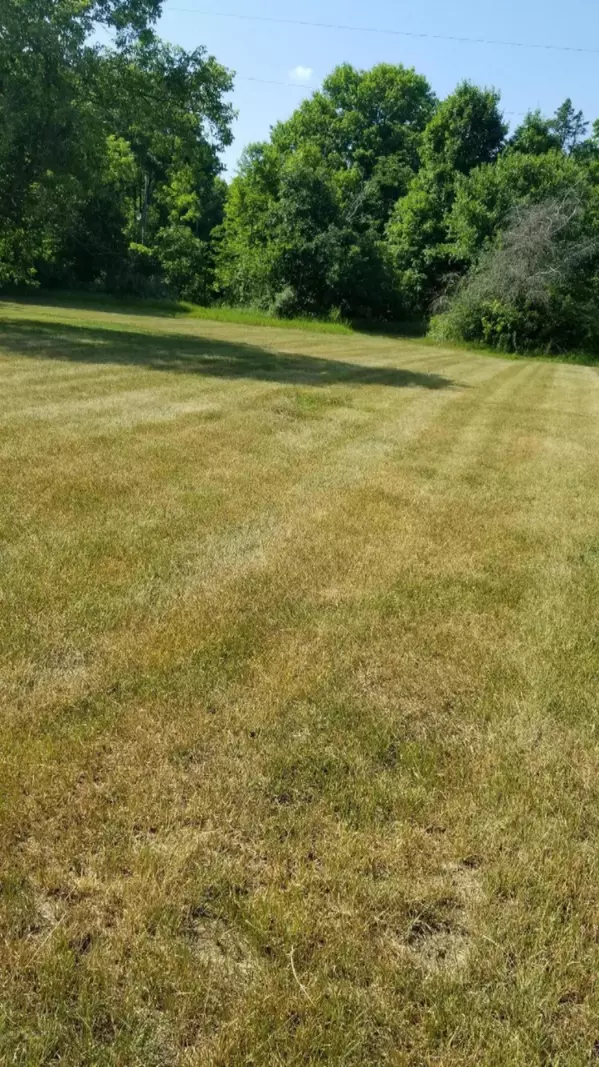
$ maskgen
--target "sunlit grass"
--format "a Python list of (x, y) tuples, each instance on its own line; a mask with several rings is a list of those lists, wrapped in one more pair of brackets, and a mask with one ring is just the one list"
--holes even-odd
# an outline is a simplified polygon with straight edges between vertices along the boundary
[(34, 292), (21, 302), (41, 306), (50, 305), (55, 307), (97, 310), (120, 310), (123, 314), (144, 315), (166, 315), (180, 319), (189, 318), (257, 326), (273, 326), (280, 329), (298, 329), (339, 334), (348, 334), (352, 332), (352, 325), (342, 320), (305, 316), (281, 318), (270, 312), (254, 308), (219, 305), (203, 306), (185, 301), (144, 299), (127, 296), (117, 299), (101, 293), (85, 293), (60, 291), (53, 293)]
[(599, 592), (599, 381), (594, 368), (507, 360), (399, 341), (94, 310), (6, 304), (0, 311), (0, 627), (3, 724), (0, 811), (0, 1064), (221, 1067), (295, 1064), (505, 1067), (591, 1064), (599, 1049), (599, 795), (597, 599)]

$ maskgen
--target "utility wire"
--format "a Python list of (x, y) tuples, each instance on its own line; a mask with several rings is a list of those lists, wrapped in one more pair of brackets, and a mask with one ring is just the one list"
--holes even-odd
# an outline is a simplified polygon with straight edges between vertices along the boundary
[[(273, 79), (269, 79), (253, 76), (243, 76), (234, 71), (233, 74), (234, 82), (242, 81), (252, 83), (268, 85), (275, 85), (289, 87), (299, 90), (307, 90), (316, 91), (321, 88), (321, 83), (316, 84), (312, 82), (299, 82), (286, 80)], [(504, 111), (503, 114), (524, 116), (528, 112), (518, 111)], [(110, 40), (114, 43), (116, 40), (116, 36), (112, 35), (107, 31)]]
[[(305, 90), (316, 91), (321, 88), (320, 84), (316, 84), (312, 82), (296, 82), (239, 75), (233, 71), (233, 77), (235, 82), (240, 81), (269, 85), (273, 85), (286, 86), (301, 90)], [(503, 110), (503, 114), (520, 116), (524, 116), (529, 112), (521, 111), (513, 111)]]
[(296, 82), (262, 78), (250, 76), (241, 76), (233, 72), (234, 81), (243, 81), (269, 85), (288, 86), (300, 90), (317, 90), (321, 86), (310, 82)]
[(212, 17), (312, 28), (375, 34), (473, 44), (577, 53), (599, 55), (599, 48), (593, 48), (542, 43), (463, 37), (393, 29), (380, 27), (370, 27), (316, 22), (228, 12), (209, 11), (197, 8), (168, 6), (169, 11), (189, 13)]

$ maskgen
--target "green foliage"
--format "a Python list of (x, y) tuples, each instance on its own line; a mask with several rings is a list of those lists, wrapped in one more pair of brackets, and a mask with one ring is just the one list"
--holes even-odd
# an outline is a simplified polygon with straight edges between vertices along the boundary
[(358, 71), (347, 63), (337, 68), (324, 80), (322, 88), (301, 104), (291, 119), (276, 126), (273, 135), (273, 142), (281, 152), (286, 153), (308, 143), (318, 148), (332, 170), (340, 171), (355, 168), (365, 177), (372, 177), (382, 157), (402, 155), (410, 167), (416, 164), (419, 132), (423, 130), (434, 109), (434, 97), (426, 79), (414, 71), (400, 65), (380, 64), (369, 71)]
[(522, 123), (516, 130), (509, 143), (514, 150), (529, 154), (539, 155), (557, 148), (569, 154), (577, 151), (582, 146), (589, 123), (585, 121), (581, 111), (576, 112), (569, 97), (557, 110), (553, 118), (545, 118), (538, 109), (527, 113)]
[(398, 201), (389, 223), (387, 233), (389, 258), (403, 306), (411, 312), (426, 311), (447, 274), (453, 269), (453, 259), (449, 245), (448, 223), (459, 179), (480, 164), (490, 163), (497, 157), (507, 131), (500, 114), (498, 94), (490, 90), (481, 90), (464, 82), (438, 108), (423, 133), (421, 149), (422, 168), (414, 178), (405, 197)]
[(386, 265), (385, 224), (398, 197), (404, 194), (418, 164), (419, 139), (436, 103), (426, 80), (410, 69), (383, 64), (363, 73), (346, 64), (336, 69), (312, 98), (304, 102), (287, 122), (276, 126), (270, 144), (252, 147), (245, 155), (238, 178), (232, 183), (218, 258), (218, 277), (222, 293), (234, 301), (322, 313), (338, 307), (342, 314), (388, 316), (398, 304)]
[(599, 246), (592, 216), (592, 192), (582, 186), (538, 202), (524, 201), (513, 210), (497, 240), (489, 246), (449, 300), (447, 310), (432, 321), (432, 336), (453, 340), (480, 341), (505, 351), (538, 350), (549, 352), (581, 347), (591, 351), (599, 347), (599, 323), (597, 316)]
[(554, 149), (560, 149), (562, 145), (559, 136), (554, 130), (552, 120), (544, 117), (538, 109), (527, 113), (523, 121), (516, 129), (509, 143), (512, 151), (522, 153), (526, 155), (542, 155)]
[[(0, 206), (3, 222), (0, 244), (0, 283), (41, 283), (161, 290), (204, 296), (212, 281), (213, 251), (205, 248), (212, 230), (222, 219), (223, 190), (218, 153), (230, 141), (231, 107), (223, 100), (232, 83), (229, 74), (200, 48), (188, 53), (158, 41), (149, 28), (161, 9), (157, 0), (100, 0), (94, 3), (42, 0), (7, 0), (3, 6), (0, 42)], [(109, 51), (91, 43), (90, 34), (99, 20), (118, 29), (117, 47)]]
[[(559, 256), (568, 259), (567, 242), (590, 241), (599, 228), (598, 201), (592, 190), (599, 186), (599, 137), (584, 141), (586, 122), (567, 100), (551, 120), (530, 112), (508, 143), (497, 92), (464, 83), (438, 105), (426, 83), (413, 72), (383, 64), (366, 74), (344, 64), (285, 122), (275, 127), (270, 143), (253, 146), (245, 153), (238, 177), (232, 182), (217, 245), (217, 287), (225, 300), (267, 308), (280, 317), (337, 313), (351, 318), (384, 319), (426, 315), (446, 292), (454, 292), (450, 309), (434, 321), (433, 331), (504, 347), (559, 346), (594, 337), (590, 302), (580, 300), (581, 278), (588, 283), (594, 269), (590, 255), (573, 270), (558, 271)], [(552, 277), (553, 290), (542, 293), (532, 285), (511, 293), (502, 285), (501, 270), (516, 289), (516, 272), (507, 265), (516, 237), (515, 212), (563, 201), (576, 195), (580, 233), (541, 242), (530, 227), (518, 231), (531, 247), (519, 249), (520, 261), (530, 266), (533, 278)]]
[(566, 152), (571, 153), (581, 144), (588, 128), (588, 123), (584, 119), (582, 111), (575, 111), (572, 101), (568, 98), (557, 110), (552, 125), (561, 147)]
[(143, 33), (159, 17), (162, 7), (162, 0), (85, 0), (78, 5), (89, 20), (101, 22), (114, 27), (121, 32)]
[(35, 276), (35, 258), (51, 251), (55, 241), (57, 218), (63, 219), (65, 208), (69, 212), (90, 152), (90, 123), (81, 105), (80, 92), (83, 81), (91, 72), (95, 59), (94, 52), (83, 48), (85, 32), (80, 19), (68, 17), (66, 3), (51, 4), (49, 0), (5, 0), (2, 6), (0, 33), (0, 216), (2, 220), (0, 243), (0, 281), (28, 281)]
[(599, 173), (595, 140), (583, 141), (587, 124), (568, 99), (551, 119), (544, 119), (539, 112), (529, 113), (499, 157), (458, 178), (453, 203), (446, 217), (447, 231), (446, 251), (456, 270), (439, 302), (443, 312), (431, 320), (431, 336), (450, 340), (478, 341), (505, 351), (532, 350), (555, 352), (575, 348), (595, 350), (599, 347), (599, 318), (597, 314), (599, 253)]
[(493, 165), (487, 164), (476, 168), (466, 177), (461, 177), (457, 182), (455, 199), (447, 220), (448, 241), (453, 259), (457, 262), (468, 265), (474, 263), (482, 252), (495, 237), (517, 205), (543, 202), (578, 186), (584, 181), (584, 176), (574, 160), (564, 155), (560, 150), (554, 149), (540, 155), (527, 155), (509, 148)]
[(447, 236), (447, 217), (453, 195), (452, 185), (442, 181), (439, 173), (423, 169), (413, 181), (406, 196), (399, 201), (389, 223), (387, 234), (387, 249), (398, 292), (400, 293), (403, 307), (412, 312), (426, 309), (439, 282), (448, 268), (446, 248)]
[(177, 224), (160, 230), (157, 235), (156, 254), (168, 291), (178, 293), (182, 299), (204, 303), (209, 299), (211, 291), (211, 263), (209, 250), (207, 244), (195, 236), (190, 228), (182, 224)]
[[(364, 322), (425, 320), (436, 307), (445, 309), (433, 329), (501, 346), (594, 344), (598, 267), (593, 253), (560, 275), (551, 293), (506, 292), (497, 263), (513, 283), (515, 274), (505, 258), (515, 239), (514, 223), (558, 202), (579, 204), (571, 240), (590, 248), (599, 236), (599, 124), (592, 128), (568, 98), (551, 118), (531, 110), (508, 140), (497, 92), (464, 82), (439, 103), (425, 78), (402, 65), (380, 64), (365, 72), (343, 63), (285, 122), (277, 123), (267, 143), (249, 145), (229, 186), (222, 179), (220, 153), (232, 141), (231, 74), (200, 46), (188, 52), (159, 40), (153, 28), (161, 10), (160, 0), (3, 0), (0, 21), (0, 287), (26, 285), (241, 306), (267, 316)], [(534, 277), (556, 276), (556, 255), (566, 251), (565, 237), (543, 243), (528, 227), (522, 263), (534, 257)], [(94, 30), (101, 24), (117, 32), (114, 47), (100, 47)]]
[(507, 129), (499, 110), (499, 94), (494, 90), (482, 90), (468, 82), (463, 82), (437, 109), (427, 126), (422, 137), (421, 156), (423, 166), (429, 170), (442, 172), (445, 182), (453, 173), (467, 174), (473, 167), (485, 162), (491, 162), (497, 157), (502, 146)]
[(279, 189), (279, 155), (271, 145), (251, 145), (241, 158), (238, 177), (231, 182), (226, 203), (224, 222), (219, 235), (217, 258), (217, 285), (221, 294), (242, 305), (267, 305), (273, 294), (270, 290), (271, 262), (273, 255), (272, 239), (274, 230), (273, 216)]

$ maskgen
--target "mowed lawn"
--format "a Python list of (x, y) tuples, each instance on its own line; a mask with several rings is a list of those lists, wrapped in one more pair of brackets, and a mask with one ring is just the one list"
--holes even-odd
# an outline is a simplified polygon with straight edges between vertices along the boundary
[(261, 1067), (324, 1064), (347, 1067), (581, 1067), (599, 1060), (599, 379), (595, 368), (531, 360), (512, 361), (398, 340), (3, 303), (0, 307), (0, 699), (2, 705), (0, 835), (0, 1063), (22, 1067)]

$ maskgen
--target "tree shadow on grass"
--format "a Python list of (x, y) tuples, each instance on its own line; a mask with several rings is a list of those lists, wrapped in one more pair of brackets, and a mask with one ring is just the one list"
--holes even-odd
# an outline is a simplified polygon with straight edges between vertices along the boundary
[(140, 331), (51, 323), (19, 319), (0, 319), (0, 345), (17, 355), (41, 359), (103, 365), (140, 366), (162, 371), (227, 378), (246, 378), (308, 386), (343, 384), (379, 385), (402, 388), (415, 387), (437, 390), (451, 387), (455, 384), (444, 376), (385, 366), (371, 366), (302, 354), (288, 354), (246, 343), (231, 342), (215, 338), (163, 332), (153, 334)]

